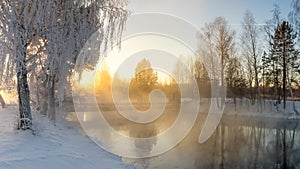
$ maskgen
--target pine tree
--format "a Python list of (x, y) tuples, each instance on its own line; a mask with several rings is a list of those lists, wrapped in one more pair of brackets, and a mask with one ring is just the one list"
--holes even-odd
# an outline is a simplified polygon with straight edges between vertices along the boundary
[(240, 96), (240, 98), (243, 94), (243, 92), (244, 91), (240, 90), (246, 87), (246, 81), (244, 77), (243, 71), (241, 71), (242, 67), (241, 62), (240, 64), (239, 58), (235, 57), (233, 57), (229, 59), (228, 63), (228, 67), (226, 70), (226, 75), (227, 89), (228, 87), (231, 91), (234, 98), (235, 100), (236, 96)]
[(136, 81), (138, 86), (146, 91), (148, 91), (152, 89), (157, 83), (157, 78), (158, 80), (157, 74), (151, 67), (151, 66), (150, 62), (146, 59), (143, 59), (143, 60), (139, 62), (135, 70), (135, 78), (134, 78)]
[(299, 64), (298, 60), (299, 60), (298, 50), (295, 47), (295, 40), (297, 36), (294, 32), (292, 26), (286, 21), (281, 22), (283, 23), (278, 24), (277, 28), (275, 29), (274, 33), (271, 37), (270, 47), (271, 47), (269, 55), (263, 59), (264, 64), (267, 68), (268, 73), (270, 82), (274, 86), (276, 93), (278, 104), (283, 98), (283, 108), (286, 109), (287, 87), (291, 88), (291, 82), (294, 81), (295, 73), (298, 73)]
[(138, 95), (139, 99), (140, 99), (144, 100), (151, 91), (152, 90), (154, 89), (158, 82), (157, 83), (158, 78), (157, 73), (151, 68), (151, 64), (150, 63), (147, 59), (142, 59), (138, 64), (135, 70), (135, 74), (133, 79), (132, 80), (133, 87), (135, 94), (133, 95)]

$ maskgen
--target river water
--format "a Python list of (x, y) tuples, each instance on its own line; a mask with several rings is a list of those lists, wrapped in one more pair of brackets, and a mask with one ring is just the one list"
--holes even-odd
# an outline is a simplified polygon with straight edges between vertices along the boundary
[[(132, 158), (122, 157), (123, 162), (136, 168), (173, 169), (190, 169), (227, 168), (229, 169), (242, 168), (300, 168), (300, 129), (299, 120), (291, 120), (269, 117), (254, 117), (230, 115), (224, 115), (216, 130), (205, 143), (200, 144), (198, 141), (199, 136), (207, 115), (206, 110), (202, 108), (197, 118), (194, 126), (184, 139), (172, 149), (162, 154), (146, 158)], [(118, 114), (114, 107), (108, 106), (99, 106), (108, 123), (117, 131), (129, 137), (140, 138), (152, 137), (167, 130), (175, 122), (178, 115), (178, 105), (171, 104), (166, 107), (165, 111), (162, 115), (155, 123), (143, 124), (131, 123)], [(155, 139), (151, 141), (140, 143), (132, 143), (138, 148), (151, 152), (157, 143)], [(96, 128), (94, 137), (105, 138), (109, 141), (113, 141), (112, 135), (105, 133), (105, 137), (101, 131)], [(125, 147), (128, 145), (120, 143), (119, 147)], [(83, 117), (89, 119), (95, 119), (93, 118)]]
[(140, 159), (133, 159), (123, 158), (124, 163), (133, 163), (136, 168), (145, 168), (172, 169), (176, 168), (181, 169), (187, 169), (228, 168), (230, 169), (239, 168), (300, 168), (300, 130), (299, 123), (295, 121), (283, 120), (269, 118), (231, 117), (224, 117), (220, 124), (210, 139), (203, 144), (197, 142), (200, 132), (202, 120), (206, 116), (200, 116), (200, 119), (187, 137), (173, 149), (161, 155), (155, 157)]

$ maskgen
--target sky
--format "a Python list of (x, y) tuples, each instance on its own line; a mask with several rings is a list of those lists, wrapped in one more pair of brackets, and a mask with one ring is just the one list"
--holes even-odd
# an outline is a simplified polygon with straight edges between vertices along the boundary
[[(286, 19), (291, 7), (292, 0), (130, 0), (127, 8), (131, 13), (125, 27), (124, 33), (125, 35), (122, 39), (122, 47), (121, 51), (117, 49), (115, 51), (107, 53), (107, 63), (113, 76), (116, 71), (121, 78), (131, 78), (135, 72), (135, 67), (142, 58), (147, 58), (154, 67), (160, 67), (164, 65), (170, 66), (169, 67), (167, 72), (171, 73), (170, 70), (174, 68), (178, 60), (176, 59), (168, 59), (170, 54), (177, 57), (182, 56), (190, 56), (189, 51), (185, 50), (181, 42), (164, 36), (160, 38), (155, 35), (150, 35), (132, 36), (145, 32), (158, 32), (167, 35), (171, 35), (188, 44), (192, 49), (197, 50), (198, 41), (196, 35), (206, 23), (212, 22), (216, 17), (221, 16), (225, 18), (231, 26), (237, 32), (237, 36), (239, 36), (241, 28), (241, 24), (244, 14), (247, 9), (253, 13), (257, 24), (263, 24), (272, 17), (272, 10), (275, 3), (279, 5), (281, 12), (281, 17)], [(170, 21), (166, 18), (155, 17), (140, 17), (134, 14), (141, 14), (144, 13), (162, 13), (177, 17), (189, 23), (190, 24), (183, 23), (179, 20)], [(175, 42), (173, 48), (169, 48), (170, 41)], [(122, 62), (126, 63), (126, 60), (130, 60), (131, 64), (127, 62), (122, 68)], [(195, 30), (188, 25), (192, 25), (198, 30)], [(174, 53), (174, 49), (178, 49), (176, 54)], [(166, 25), (165, 21), (169, 22)], [(164, 77), (159, 78), (164, 80)]]
[(206, 23), (213, 21), (215, 17), (222, 16), (226, 18), (230, 24), (240, 24), (242, 20), (245, 10), (249, 9), (254, 15), (256, 19), (257, 23), (261, 24), (271, 17), (271, 12), (274, 3), (278, 4), (280, 8), (282, 13), (282, 17), (286, 18), (287, 14), (291, 9), (291, 4), (292, 0), (130, 0), (129, 2), (128, 9), (132, 11), (132, 14), (148, 12), (158, 12), (170, 14), (180, 17), (184, 18), (195, 25), (199, 27), (203, 26)]

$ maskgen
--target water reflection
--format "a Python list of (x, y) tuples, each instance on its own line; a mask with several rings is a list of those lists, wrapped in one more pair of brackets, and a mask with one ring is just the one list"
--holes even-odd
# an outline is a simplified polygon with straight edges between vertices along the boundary
[[(137, 168), (171, 168), (169, 169), (178, 168), (182, 169), (215, 168), (300, 168), (300, 129), (297, 121), (292, 121), (280, 119), (247, 117), (225, 116), (215, 132), (207, 142), (203, 144), (198, 144), (197, 139), (206, 116), (207, 115), (200, 115), (196, 125), (186, 139), (174, 148), (166, 153), (156, 157), (140, 159), (133, 159), (123, 158), (124, 163), (131, 163)], [(150, 142), (148, 146), (152, 146)], [(146, 143), (142, 146), (147, 146)]]
[[(176, 104), (167, 104), (165, 110), (159, 118), (154, 121), (150, 123), (138, 123), (130, 121), (121, 115), (117, 110), (113, 104), (99, 104), (99, 107), (104, 117), (111, 127), (118, 131), (122, 131), (124, 135), (136, 138), (145, 138), (152, 137), (157, 135), (157, 133), (161, 133), (167, 130), (175, 121), (179, 113), (180, 105)], [(122, 108), (121, 109), (125, 110), (129, 109), (129, 105), (126, 103), (121, 104), (117, 105)], [(137, 109), (141, 109), (145, 107), (144, 103), (139, 105), (135, 105)], [(157, 105), (153, 104), (154, 108)]]
[[(208, 141), (203, 144), (198, 144), (198, 138), (207, 115), (204, 113), (200, 113), (194, 127), (185, 139), (173, 149), (161, 155), (149, 158), (138, 159), (122, 158), (125, 164), (132, 164), (137, 168), (143, 168), (172, 169), (177, 168), (181, 169), (232, 168), (271, 168), (275, 169), (284, 168), (300, 168), (300, 126), (298, 120), (289, 120), (277, 118), (257, 117), (244, 117), (229, 115), (224, 115), (220, 124)], [(134, 141), (130, 144), (134, 145), (137, 155), (142, 151), (151, 154), (158, 141), (155, 135), (163, 132), (172, 125), (178, 115), (178, 107), (175, 105), (168, 105), (162, 117), (152, 123), (140, 125), (141, 124), (131, 123), (118, 114), (114, 108), (108, 105), (102, 106), (101, 108), (108, 123), (117, 131), (123, 135), (136, 138), (145, 138), (152, 137), (152, 139), (142, 142), (138, 142)], [(112, 142), (114, 138), (108, 133), (100, 132), (95, 126), (95, 137), (101, 136)], [(120, 147), (127, 151), (133, 150), (126, 150), (126, 142), (119, 145), (111, 145)], [(87, 122), (93, 123), (94, 117), (86, 116)], [(207, 112), (208, 106), (201, 106), (201, 112)]]
[[(142, 130), (138, 132), (137, 138), (149, 138), (151, 139), (147, 139), (140, 141), (142, 140), (136, 141), (138, 140), (134, 140), (134, 144), (136, 149), (136, 154), (137, 156), (141, 156), (143, 153), (141, 152), (145, 152), (150, 155), (150, 153), (154, 146), (156, 145), (157, 141), (157, 137), (154, 136), (158, 134), (158, 131), (156, 127), (156, 126), (151, 126), (149, 127), (140, 129)], [(136, 137), (136, 132), (132, 132), (132, 131), (128, 134), (132, 137)]]

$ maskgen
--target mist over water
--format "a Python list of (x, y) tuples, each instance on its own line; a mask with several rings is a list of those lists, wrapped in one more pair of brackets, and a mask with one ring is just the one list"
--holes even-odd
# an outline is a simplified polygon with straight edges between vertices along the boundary
[[(205, 119), (207, 115), (202, 113), (198, 118), (195, 126), (185, 139), (173, 149), (159, 156), (149, 158), (137, 159), (123, 158), (124, 163), (130, 163), (134, 164), (136, 168), (175, 168), (186, 169), (213, 168), (300, 168), (300, 130), (299, 123), (296, 121), (273, 119), (275, 118), (239, 117), (225, 116), (216, 130), (210, 138), (210, 139), (203, 144), (198, 143), (198, 138)], [(150, 146), (152, 143), (144, 144)], [(147, 129), (143, 131), (147, 132)]]
[[(206, 119), (209, 106), (209, 102), (200, 102), (200, 110), (195, 125), (185, 139), (174, 148), (161, 155), (148, 158), (132, 158), (122, 157), (123, 163), (133, 165), (137, 168), (162, 168), (171, 169), (175, 168), (186, 169), (213, 168), (283, 168), (300, 168), (300, 127), (299, 122), (295, 120), (290, 120), (271, 117), (258, 117), (236, 116), (225, 114), (213, 135), (203, 144), (199, 144), (198, 139), (199, 135)], [(137, 155), (142, 152), (151, 154), (151, 152), (158, 142), (156, 136), (166, 131), (174, 122), (178, 117), (179, 108), (181, 104), (190, 104), (187, 102), (175, 103), (174, 101), (166, 104), (165, 112), (156, 120), (150, 123), (144, 124), (140, 124), (129, 121), (118, 113), (112, 104), (104, 103), (98, 105), (108, 123), (119, 133), (125, 136), (136, 138), (147, 138), (151, 137), (151, 139), (143, 142), (138, 141), (130, 143), (135, 146)], [(116, 139), (108, 133), (102, 133), (95, 129), (95, 135), (105, 135), (106, 140)], [(147, 104), (136, 104), (136, 109), (147, 107)], [(127, 145), (121, 144), (119, 145), (110, 145), (113, 146), (126, 147)], [(123, 110), (129, 106), (125, 103), (123, 103)]]

